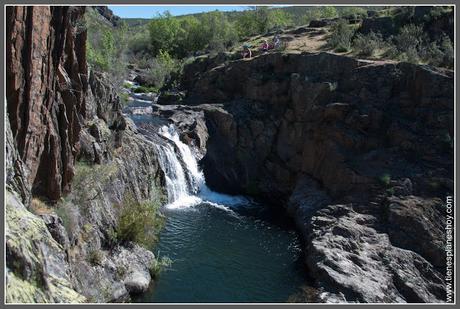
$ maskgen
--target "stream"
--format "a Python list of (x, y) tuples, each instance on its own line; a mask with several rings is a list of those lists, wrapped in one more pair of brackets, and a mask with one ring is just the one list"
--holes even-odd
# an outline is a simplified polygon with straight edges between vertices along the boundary
[[(161, 272), (160, 276), (146, 293), (136, 298), (133, 302), (156, 303), (194, 303), (198, 302), (215, 303), (232, 303), (263, 302), (267, 303), (286, 302), (291, 294), (295, 294), (306, 280), (300, 238), (294, 230), (290, 228), (292, 224), (281, 209), (277, 210), (255, 202), (242, 196), (230, 196), (211, 191), (206, 185), (206, 181), (190, 148), (181, 142), (173, 125), (160, 125), (157, 134), (164, 138), (164, 143), (156, 145), (160, 165), (165, 174), (168, 203), (162, 210), (166, 217), (166, 224), (160, 235), (159, 243), (151, 250), (159, 257), (166, 256), (172, 260), (172, 264)], [(132, 115), (134, 122), (159, 122), (150, 115)], [(145, 103), (134, 100), (129, 104), (136, 107)]]

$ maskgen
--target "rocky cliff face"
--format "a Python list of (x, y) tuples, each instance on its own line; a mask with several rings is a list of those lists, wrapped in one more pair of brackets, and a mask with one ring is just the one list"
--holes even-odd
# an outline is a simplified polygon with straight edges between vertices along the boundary
[[(272, 54), (246, 62), (237, 61), (208, 71), (200, 75), (187, 74), (183, 83), (189, 89), (188, 102), (222, 103), (223, 109), (207, 113), (209, 134), (208, 153), (204, 159), (205, 171), (211, 183), (222, 184), (220, 189), (231, 188), (240, 191), (253, 189), (262, 195), (286, 201), (294, 187), (300, 173), (311, 175), (333, 194), (349, 193), (353, 190), (369, 191), (383, 174), (389, 174), (391, 178), (407, 177), (420, 179), (414, 187), (419, 193), (427, 191), (425, 180), (432, 177), (437, 178), (446, 190), (452, 190), (452, 150), (450, 143), (453, 133), (453, 87), (451, 75), (408, 64), (374, 63), (324, 53), (316, 55), (290, 55)], [(438, 164), (438, 169), (403, 172), (400, 167), (411, 162), (415, 153), (423, 162), (416, 162), (420, 167)], [(423, 172), (431, 171), (434, 175), (423, 177)], [(263, 178), (270, 179), (268, 183), (260, 182)], [(255, 156), (258, 161), (247, 160)]]
[(6, 60), (7, 82), (6, 88), (7, 108), (12, 134), (20, 156), (28, 172), (26, 182), (35, 192), (56, 200), (65, 192), (69, 190), (73, 174), (73, 165), (78, 149), (81, 118), (85, 116), (85, 100), (87, 88), (86, 43), (86, 32), (80, 25), (85, 9), (81, 7), (33, 7), (16, 6), (6, 8)]
[(7, 302), (117, 302), (129, 300), (131, 295), (146, 291), (152, 281), (150, 268), (155, 259), (154, 254), (134, 243), (118, 244), (114, 236), (120, 211), (126, 207), (124, 197), (129, 196), (139, 201), (164, 199), (163, 175), (157, 161), (153, 144), (138, 133), (133, 123), (121, 114), (119, 100), (104, 74), (90, 73), (90, 85), (87, 98), (88, 118), (83, 123), (80, 140), (81, 145), (78, 157), (80, 161), (75, 168), (77, 178), (73, 183), (73, 189), (59, 203), (38, 212), (29, 204), (31, 193), (27, 187), (21, 160), (11, 137), (7, 134), (7, 164), (8, 178), (7, 182), (8, 196), (6, 208), (7, 218)]
[[(183, 103), (195, 106), (182, 108), (202, 111), (207, 132), (206, 153), (202, 161), (208, 185), (217, 190), (232, 193), (245, 193), (285, 207), (294, 217), (306, 240), (306, 262), (321, 291), (320, 298), (327, 301), (390, 302), (439, 302), (445, 300), (445, 287), (442, 280), (444, 263), (443, 200), (447, 194), (453, 194), (453, 76), (451, 71), (437, 71), (432, 68), (408, 64), (365, 61), (325, 53), (315, 54), (282, 54), (274, 53), (255, 58), (250, 61), (223, 61), (216, 59), (200, 59), (186, 67), (181, 84), (187, 95)], [(164, 107), (158, 107), (160, 113), (167, 113)]]
[[(86, 32), (80, 23), (85, 8), (71, 7), (9, 7), (7, 13), (7, 107), (9, 116), (6, 121), (6, 159), (7, 181), (6, 220), (6, 299), (7, 303), (26, 302), (95, 302), (126, 301), (134, 294), (146, 291), (152, 281), (149, 268), (156, 259), (153, 253), (131, 242), (119, 243), (114, 235), (120, 212), (126, 205), (123, 198), (130, 195), (135, 201), (161, 200), (164, 194), (162, 190), (163, 175), (157, 161), (153, 144), (139, 134), (134, 124), (122, 115), (120, 101), (106, 75), (87, 70), (85, 55)], [(80, 162), (75, 165), (76, 157)]]

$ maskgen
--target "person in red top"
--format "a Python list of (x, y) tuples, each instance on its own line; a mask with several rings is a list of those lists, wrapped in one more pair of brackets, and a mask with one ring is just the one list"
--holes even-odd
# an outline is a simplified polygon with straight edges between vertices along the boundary
[(264, 40), (262, 45), (261, 48), (263, 52), (268, 52), (270, 46), (269, 45), (267, 40)]

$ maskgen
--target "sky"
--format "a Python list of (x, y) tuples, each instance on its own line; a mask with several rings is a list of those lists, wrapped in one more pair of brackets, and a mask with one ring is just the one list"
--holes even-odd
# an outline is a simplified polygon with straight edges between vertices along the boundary
[(191, 5), (183, 6), (133, 6), (135, 5), (123, 6), (111, 5), (107, 7), (109, 7), (114, 13), (114, 14), (123, 18), (152, 18), (158, 13), (156, 12), (163, 13), (168, 10), (174, 16), (190, 14), (203, 12), (207, 12), (216, 10), (227, 11), (241, 11), (249, 8), (246, 6), (235, 5), (235, 6), (189, 6)]

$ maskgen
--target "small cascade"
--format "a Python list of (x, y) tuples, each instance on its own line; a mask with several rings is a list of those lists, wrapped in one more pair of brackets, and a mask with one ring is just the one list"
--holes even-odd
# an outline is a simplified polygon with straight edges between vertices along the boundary
[(242, 204), (247, 204), (248, 200), (242, 197), (225, 195), (211, 191), (206, 185), (203, 173), (199, 168), (197, 161), (188, 145), (181, 141), (175, 128), (172, 124), (168, 126), (162, 126), (157, 133), (166, 139), (166, 143), (156, 145), (160, 166), (165, 174), (168, 197), (168, 208), (187, 208), (198, 204), (204, 202), (220, 208), (228, 209), (227, 206)]
[(163, 126), (159, 129), (159, 134), (171, 141), (172, 141), (179, 151), (179, 156), (185, 166), (186, 172), (186, 176), (188, 180), (189, 189), (191, 193), (196, 194), (200, 191), (202, 187), (205, 184), (203, 172), (199, 170), (198, 164), (189, 146), (184, 143), (180, 140), (179, 135), (176, 131), (173, 125)]

